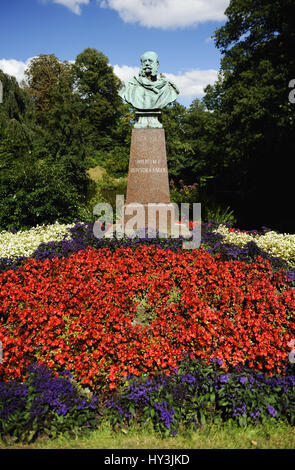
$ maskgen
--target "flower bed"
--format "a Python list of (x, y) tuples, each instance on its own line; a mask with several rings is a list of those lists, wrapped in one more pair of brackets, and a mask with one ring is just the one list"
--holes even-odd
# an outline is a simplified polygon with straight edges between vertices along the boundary
[[(61, 258), (91, 246), (95, 248), (106, 247), (113, 251), (120, 247), (135, 249), (141, 245), (153, 245), (173, 251), (182, 250), (182, 240), (175, 239), (153, 238), (144, 237), (128, 239), (98, 239), (93, 235), (93, 224), (78, 222), (74, 224), (66, 225), (55, 224), (47, 227), (37, 227), (30, 230), (15, 233), (7, 232), (0, 232), (0, 241), (2, 245), (0, 260), (0, 273), (9, 269), (16, 269), (26, 260), (32, 258), (40, 260), (51, 259), (55, 257)], [(288, 280), (291, 285), (295, 285), (295, 269), (294, 262), (295, 258), (294, 235), (271, 233), (265, 244), (266, 236), (265, 231), (260, 232), (242, 232), (234, 228), (211, 221), (202, 225), (202, 235), (201, 244), (208, 252), (215, 256), (220, 255), (223, 260), (231, 260), (235, 259), (251, 263), (259, 256), (269, 261), (274, 271), (285, 268), (288, 276)], [(287, 246), (284, 257), (274, 255), (278, 250), (281, 244), (281, 252)], [(190, 230), (194, 229), (194, 224), (190, 221)]]
[(27, 369), (27, 379), (25, 383), (18, 381), (0, 382), (0, 436), (4, 439), (29, 442), (34, 440), (39, 436), (56, 437), (60, 434), (72, 435), (75, 430), (81, 431), (88, 430), (97, 426), (97, 419), (99, 403), (98, 398), (86, 391), (80, 389), (71, 379), (71, 374), (64, 372), (58, 377), (54, 377), (51, 371), (43, 366), (32, 364)]
[(30, 260), (17, 270), (8, 270), (0, 275), (0, 337), (3, 344), (4, 362), (0, 366), (1, 379), (25, 378), (25, 368), (32, 361), (44, 362), (56, 371), (70, 370), (79, 382), (100, 390), (107, 385), (115, 389), (128, 374), (152, 374), (162, 370), (168, 375), (187, 353), (208, 361), (213, 357), (224, 359), (224, 369), (235, 364), (242, 364), (269, 373), (282, 372), (288, 362), (288, 342), (295, 337), (294, 311), (295, 307), (295, 291), (288, 286), (284, 270), (274, 274), (268, 261), (259, 259), (250, 265), (241, 261), (224, 261), (207, 253), (204, 249), (175, 251), (144, 245), (134, 249), (121, 247), (113, 251), (108, 248), (88, 248), (66, 257), (41, 260)]
[[(80, 429), (97, 426), (98, 400), (83, 392), (88, 385), (104, 399), (111, 397), (102, 411), (115, 424), (150, 421), (160, 432), (176, 434), (180, 426), (198, 425), (211, 420), (221, 422), (235, 419), (242, 425), (268, 419), (285, 419), (293, 425), (295, 375), (288, 358), (291, 340), (295, 337), (294, 245), (294, 236), (272, 232), (243, 232), (211, 222), (202, 226), (202, 247), (198, 250), (182, 250), (182, 241), (173, 239), (147, 239), (99, 240), (94, 237), (91, 224), (77, 223), (70, 225), (55, 224), (18, 233), (0, 232), (2, 248), (0, 262), (0, 335), (4, 353), (4, 361), (0, 366), (0, 436), (11, 435), (16, 439), (30, 440), (45, 432), (51, 437), (76, 427)], [(80, 388), (76, 386), (63, 372), (70, 369)], [(51, 372), (30, 365), (36, 362), (47, 364)], [(53, 378), (52, 373), (63, 377)]]
[(242, 247), (254, 241), (259, 248), (264, 251), (275, 257), (278, 257), (290, 263), (295, 267), (295, 235), (277, 233), (273, 231), (268, 231), (262, 234), (243, 232), (221, 224), (213, 231), (223, 236), (223, 243), (227, 243), (237, 245)]
[(129, 425), (133, 422), (143, 423), (148, 421), (152, 423), (155, 429), (166, 435), (176, 435), (180, 428), (195, 427), (207, 423), (237, 422), (241, 427), (250, 424), (255, 425), (268, 419), (283, 419), (293, 425), (295, 421), (295, 373), (289, 372), (282, 376), (267, 377), (259, 372), (243, 367), (232, 367), (230, 371), (225, 373), (221, 366), (221, 361), (213, 359), (208, 365), (202, 361), (184, 360), (172, 375), (158, 374), (154, 377), (147, 377), (141, 378), (131, 377), (125, 387), (109, 399), (105, 407), (105, 413), (111, 420), (113, 426), (124, 426)]
[(102, 401), (88, 390), (81, 387), (73, 380), (70, 373), (65, 371), (55, 378), (50, 370), (43, 366), (30, 365), (27, 370), (28, 376), (26, 383), (18, 380), (0, 383), (0, 437), (8, 442), (15, 441), (31, 442), (39, 436), (53, 438), (61, 434), (71, 437), (98, 427), (102, 421), (108, 420), (115, 430), (125, 428), (134, 423), (142, 427), (149, 423), (159, 434), (176, 436), (180, 429), (195, 429), (205, 424), (215, 423), (236, 422), (241, 426), (252, 424), (256, 425), (267, 420), (280, 420), (293, 425), (295, 418), (295, 375), (289, 369), (284, 376), (280, 375), (270, 377), (242, 366), (233, 367), (225, 374), (220, 360), (214, 359), (207, 364), (203, 361), (185, 358), (169, 377), (162, 373), (144, 377), (128, 377), (123, 387), (110, 393), (107, 400)]
[(15, 232), (9, 231), (4, 231), (0, 232), (0, 258), (16, 259), (20, 257), (31, 257), (38, 247), (43, 243), (43, 244), (54, 241), (58, 241), (71, 238), (70, 228), (76, 224), (59, 224), (57, 221), (55, 224), (44, 226), (38, 226), (27, 230)]

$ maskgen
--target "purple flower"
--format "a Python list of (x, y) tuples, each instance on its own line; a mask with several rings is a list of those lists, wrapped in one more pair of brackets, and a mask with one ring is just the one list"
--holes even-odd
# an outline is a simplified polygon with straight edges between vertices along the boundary
[[(49, 369), (42, 365), (31, 364), (27, 369), (28, 377), (26, 383), (19, 383), (15, 381), (4, 383), (0, 383), (0, 402), (5, 404), (3, 408), (0, 407), (0, 420), (7, 417), (16, 411), (20, 412), (27, 410), (32, 419), (37, 418), (37, 422), (41, 425), (44, 420), (53, 410), (59, 415), (64, 416), (72, 410), (87, 408), (95, 410), (97, 407), (97, 398), (95, 397), (88, 403), (81, 397), (76, 389), (67, 377), (54, 377)], [(66, 372), (66, 376), (71, 375)]]
[(223, 374), (225, 375), (221, 375), (219, 378), (220, 383), (227, 383), (230, 377), (229, 374)]
[(196, 380), (194, 376), (192, 374), (188, 373), (189, 374), (182, 375), (180, 378), (182, 382), (186, 382), (187, 383), (192, 384), (196, 382)]
[(276, 417), (277, 413), (277, 411), (270, 405), (268, 405), (267, 408), (268, 413), (273, 417)]
[(57, 411), (57, 414), (65, 416), (68, 411), (68, 409), (66, 405), (62, 405)]
[(295, 281), (295, 270), (290, 270), (287, 274), (287, 281), (291, 283), (291, 282)]
[(242, 416), (246, 414), (246, 405), (247, 404), (244, 403), (240, 404), (240, 406), (234, 407), (233, 408), (233, 416), (236, 417)]
[(212, 361), (210, 362), (217, 363), (220, 367), (224, 362), (224, 360), (219, 358), (214, 357), (210, 359)]
[(256, 410), (249, 413), (249, 416), (256, 420), (258, 420), (260, 416), (261, 410), (261, 408), (257, 409)]
[(167, 404), (164, 400), (164, 402), (155, 402), (153, 405), (155, 409), (157, 409), (160, 413), (161, 420), (163, 421), (166, 428), (169, 429), (170, 429), (172, 422), (173, 424), (174, 416), (174, 410), (173, 408), (169, 409)]
[(240, 383), (244, 385), (247, 381), (247, 378), (245, 377), (240, 377), (239, 382), (240, 380)]

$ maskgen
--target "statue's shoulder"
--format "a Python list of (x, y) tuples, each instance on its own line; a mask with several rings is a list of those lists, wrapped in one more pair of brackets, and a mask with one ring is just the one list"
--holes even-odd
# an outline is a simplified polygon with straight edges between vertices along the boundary
[(123, 82), (122, 81), (121, 86), (118, 93), (119, 93), (120, 96), (125, 99), (125, 93), (129, 93), (132, 87), (136, 85), (138, 85), (138, 83), (135, 78), (135, 76), (128, 80), (129, 81)]
[(159, 77), (159, 78), (164, 81), (169, 85), (173, 87), (171, 88), (175, 88), (174, 89), (179, 95), (179, 90), (178, 88), (172, 80), (163, 74), (161, 73)]
[(131, 85), (138, 85), (138, 81), (136, 80), (136, 76), (133, 76), (132, 78), (124, 82), (121, 82), (121, 88), (125, 88), (129, 86), (129, 85), (133, 86)]
[(138, 77), (139, 76), (134, 76), (125, 83), (132, 85), (137, 85), (139, 84)]

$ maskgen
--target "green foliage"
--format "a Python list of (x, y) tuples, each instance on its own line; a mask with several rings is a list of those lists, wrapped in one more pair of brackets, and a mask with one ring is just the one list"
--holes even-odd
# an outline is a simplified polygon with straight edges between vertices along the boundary
[(286, 203), (292, 196), (292, 176), (288, 169), (290, 164), (290, 155), (294, 155), (294, 107), (288, 100), (288, 84), (291, 78), (295, 77), (294, 43), (295, 37), (294, 27), (295, 5), (292, 0), (279, 1), (231, 0), (226, 12), (227, 22), (215, 32), (216, 45), (223, 55), (219, 77), (216, 85), (207, 87), (204, 103), (214, 116), (215, 124), (215, 131), (212, 135), (213, 155), (215, 164), (212, 168), (216, 177), (211, 189), (220, 199), (222, 195), (225, 204), (233, 205), (244, 213), (244, 219), (252, 224), (280, 226), (281, 230), (294, 231), (294, 221)]
[(33, 136), (34, 120), (34, 111), (33, 104), (27, 92), (20, 88), (15, 78), (5, 74), (0, 69), (0, 79), (3, 84), (3, 102), (0, 106), (0, 157), (4, 152), (10, 155), (11, 160), (15, 151), (20, 148), (24, 149), (29, 146)]
[(126, 199), (127, 182), (126, 178), (115, 179), (106, 174), (98, 184), (98, 188), (103, 200), (104, 201), (109, 203), (112, 207), (114, 212), (116, 208), (116, 195), (123, 195)]
[[(3, 102), (0, 107), (0, 119), (1, 131), (2, 131), (8, 127), (12, 130), (16, 127), (19, 131), (17, 134), (21, 137), (30, 136), (30, 123), (32, 125), (34, 111), (33, 104), (27, 92), (20, 88), (15, 78), (6, 74), (0, 70), (0, 79), (3, 85)], [(2, 136), (2, 132), (0, 134), (0, 139)]]
[(89, 219), (89, 207), (97, 196), (95, 184), (88, 176), (86, 170), (98, 162), (116, 176), (123, 176), (128, 169), (129, 148), (128, 143), (131, 131), (129, 107), (124, 106), (117, 93), (120, 83), (108, 63), (108, 58), (96, 50), (88, 48), (78, 55), (74, 64), (62, 62), (52, 54), (34, 58), (26, 72), (26, 79), (21, 88), (13, 78), (6, 75), (0, 71), (0, 78), (3, 83), (4, 93), (4, 102), (0, 107), (0, 228), (5, 229), (14, 227), (18, 229), (55, 221), (66, 222), (79, 218)]
[(1, 174), (0, 185), (0, 226), (2, 230), (14, 228), (16, 229), (27, 228), (44, 223), (54, 223), (57, 219), (61, 222), (71, 222), (77, 215), (79, 206), (81, 203), (81, 196), (71, 181), (71, 169), (67, 169), (71, 165), (70, 155), (67, 159), (67, 166), (60, 162), (55, 162), (49, 158), (36, 160), (31, 154), (25, 154), (23, 160), (16, 160), (10, 169), (6, 171), (4, 175)]
[(198, 202), (198, 183), (195, 182), (194, 184), (190, 185), (185, 185), (183, 181), (184, 180), (179, 180), (177, 184), (173, 181), (175, 180), (170, 180), (170, 194), (171, 202), (173, 202), (177, 204), (186, 203), (190, 203), (190, 204)]
[[(207, 197), (208, 192), (207, 187), (216, 172), (218, 159), (216, 148), (214, 145), (214, 136), (216, 132), (216, 119), (215, 114), (208, 111), (203, 101), (196, 98), (188, 109), (176, 102), (162, 111), (162, 121), (165, 129), (169, 177), (173, 182), (182, 181), (180, 185), (177, 182), (173, 184), (171, 190), (171, 199), (175, 202), (203, 202)], [(194, 184), (198, 184), (198, 188), (190, 189)]]
[(108, 152), (103, 154), (103, 160), (100, 162), (107, 172), (110, 177), (117, 178), (123, 177), (127, 176), (128, 172), (129, 164), (130, 146), (123, 146), (116, 145)]
[[(48, 145), (48, 134), (39, 127), (35, 127), (36, 122), (33, 111), (33, 102), (27, 90), (22, 90), (15, 80), (3, 73), (4, 92), (4, 104), (0, 106), (2, 131), (0, 135), (0, 226), (3, 230), (13, 228), (20, 229), (44, 223), (52, 223), (58, 220), (65, 222), (77, 217), (79, 207), (84, 201), (90, 183), (85, 171), (85, 165), (81, 152), (72, 153), (65, 144), (63, 149), (61, 143), (57, 138), (56, 152), (53, 146)], [(55, 135), (52, 130), (51, 136)], [(50, 115), (50, 110), (46, 113)]]
[(112, 147), (113, 135), (114, 129), (121, 115), (122, 100), (118, 95), (118, 90), (120, 85), (120, 81), (113, 72), (113, 68), (108, 63), (108, 59), (103, 53), (99, 52), (96, 49), (88, 48), (78, 55), (75, 62), (72, 67), (75, 94), (79, 97), (78, 114), (82, 126), (85, 130), (84, 138), (87, 145), (94, 149), (108, 149)]
[(205, 204), (204, 213), (202, 217), (202, 220), (206, 222), (213, 220), (217, 223), (227, 223), (231, 225), (235, 225), (237, 221), (237, 220), (234, 214), (234, 211), (228, 206), (224, 208), (224, 207), (218, 205), (209, 206), (207, 208)]
[[(52, 54), (47, 55), (42, 54), (37, 57), (33, 58), (28, 68), (25, 72), (25, 80), (22, 84), (34, 101), (34, 109), (37, 123), (43, 128), (47, 126), (50, 119), (50, 113), (56, 105), (57, 98), (65, 100), (71, 96), (70, 71), (71, 67), (69, 64), (60, 62), (58, 58)], [(64, 96), (56, 96), (59, 94), (60, 88), (63, 88)], [(67, 81), (67, 91), (64, 86)]]
[(187, 112), (186, 108), (175, 101), (173, 104), (162, 110), (162, 123), (165, 130), (167, 155), (168, 165), (169, 177), (176, 180), (179, 179), (184, 178), (184, 174), (188, 173), (188, 169), (190, 168), (191, 152), (191, 146), (189, 142), (185, 137), (183, 126), (185, 117)]
[(106, 173), (95, 184), (93, 192), (91, 198), (89, 198), (85, 205), (80, 209), (79, 214), (79, 220), (91, 223), (97, 220), (97, 215), (93, 215), (93, 210), (95, 206), (99, 203), (107, 203), (112, 206), (114, 219), (115, 221), (117, 216), (120, 217), (120, 214), (116, 214), (116, 195), (123, 195), (126, 200), (127, 178), (122, 177), (117, 179), (112, 177)]

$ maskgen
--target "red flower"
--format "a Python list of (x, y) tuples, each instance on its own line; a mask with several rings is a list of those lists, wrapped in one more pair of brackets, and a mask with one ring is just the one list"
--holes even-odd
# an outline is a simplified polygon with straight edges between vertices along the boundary
[(125, 247), (113, 252), (105, 248), (97, 250), (92, 248), (73, 254), (68, 258), (40, 261), (30, 260), (16, 271), (8, 271), (0, 275), (0, 339), (3, 345), (4, 360), (0, 367), (0, 376), (5, 380), (24, 376), (25, 367), (30, 361), (37, 360), (48, 365), (55, 371), (70, 369), (78, 380), (93, 387), (115, 387), (128, 373), (139, 375), (163, 370), (168, 375), (186, 353), (208, 360), (213, 357), (223, 358), (225, 370), (231, 364), (243, 364), (272, 373), (283, 370), (288, 360), (288, 342), (295, 337), (295, 290), (287, 287), (284, 270), (273, 276), (270, 265), (261, 259), (250, 265), (239, 261), (223, 262), (201, 249), (176, 253), (154, 247), (141, 246), (135, 252)]

